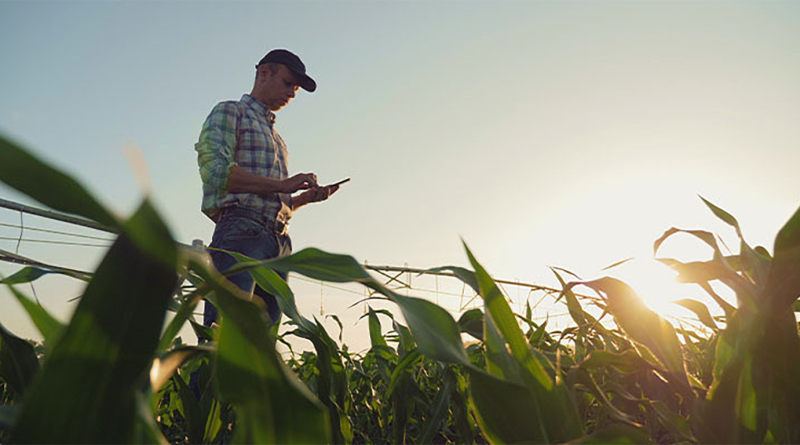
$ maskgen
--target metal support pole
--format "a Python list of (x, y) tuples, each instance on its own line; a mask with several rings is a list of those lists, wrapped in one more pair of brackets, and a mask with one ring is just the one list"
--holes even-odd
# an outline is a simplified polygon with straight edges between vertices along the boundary
[(40, 209), (22, 204), (17, 203), (0, 198), (0, 207), (48, 218), (89, 228), (110, 233), (118, 233), (113, 229), (91, 220), (79, 217), (69, 215), (53, 211)]

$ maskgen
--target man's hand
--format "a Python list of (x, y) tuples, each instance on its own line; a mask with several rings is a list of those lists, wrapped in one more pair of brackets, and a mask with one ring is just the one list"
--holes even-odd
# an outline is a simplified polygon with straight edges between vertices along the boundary
[(231, 193), (255, 193), (264, 196), (270, 196), (276, 193), (284, 193), (291, 194), (298, 191), (318, 187), (317, 180), (317, 176), (313, 173), (300, 173), (284, 180), (275, 179), (250, 173), (237, 165), (233, 165), (230, 170), (228, 181), (226, 186), (226, 190)]
[(305, 204), (324, 201), (326, 200), (339, 189), (339, 185), (334, 186), (316, 187), (312, 188), (301, 194), (293, 198), (293, 209), (296, 210)]
[(290, 194), (302, 190), (318, 188), (317, 177), (315, 173), (299, 173), (289, 178), (281, 181), (283, 191), (281, 192)]

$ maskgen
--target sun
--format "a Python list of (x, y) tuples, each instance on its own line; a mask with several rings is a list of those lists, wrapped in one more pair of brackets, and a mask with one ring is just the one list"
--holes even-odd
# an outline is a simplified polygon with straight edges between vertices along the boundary
[[(654, 259), (643, 259), (630, 262), (624, 273), (619, 274), (619, 278), (622, 279), (634, 289), (647, 307), (674, 325), (682, 325), (696, 329), (703, 329), (702, 325), (691, 311), (676, 303), (677, 300), (690, 299), (698, 301), (706, 305), (712, 315), (718, 315), (723, 312), (698, 285), (693, 283), (681, 283), (677, 281), (677, 273), (665, 265)], [(726, 291), (718, 289), (719, 293), (726, 298)]]

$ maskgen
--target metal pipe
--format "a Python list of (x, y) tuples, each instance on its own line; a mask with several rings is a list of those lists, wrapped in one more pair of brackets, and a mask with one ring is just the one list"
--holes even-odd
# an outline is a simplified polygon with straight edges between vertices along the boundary
[(69, 215), (53, 211), (41, 209), (17, 203), (0, 198), (0, 207), (60, 221), (77, 225), (97, 230), (116, 234), (118, 231), (88, 219)]
[[(385, 266), (379, 266), (365, 265), (365, 269), (381, 272), (404, 272), (421, 274), (453, 277), (457, 276), (451, 272), (436, 272), (425, 269), (418, 269), (405, 267)], [(534, 284), (514, 281), (495, 279), (495, 283), (512, 285), (550, 292), (559, 293), (560, 290)]]

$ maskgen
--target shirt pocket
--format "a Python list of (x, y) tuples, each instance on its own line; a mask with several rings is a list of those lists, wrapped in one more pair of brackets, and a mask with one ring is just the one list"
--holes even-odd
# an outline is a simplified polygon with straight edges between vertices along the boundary
[(262, 131), (251, 129), (242, 129), (239, 134), (239, 145), (236, 156), (237, 164), (255, 173), (265, 175), (276, 162), (275, 143), (271, 135)]

